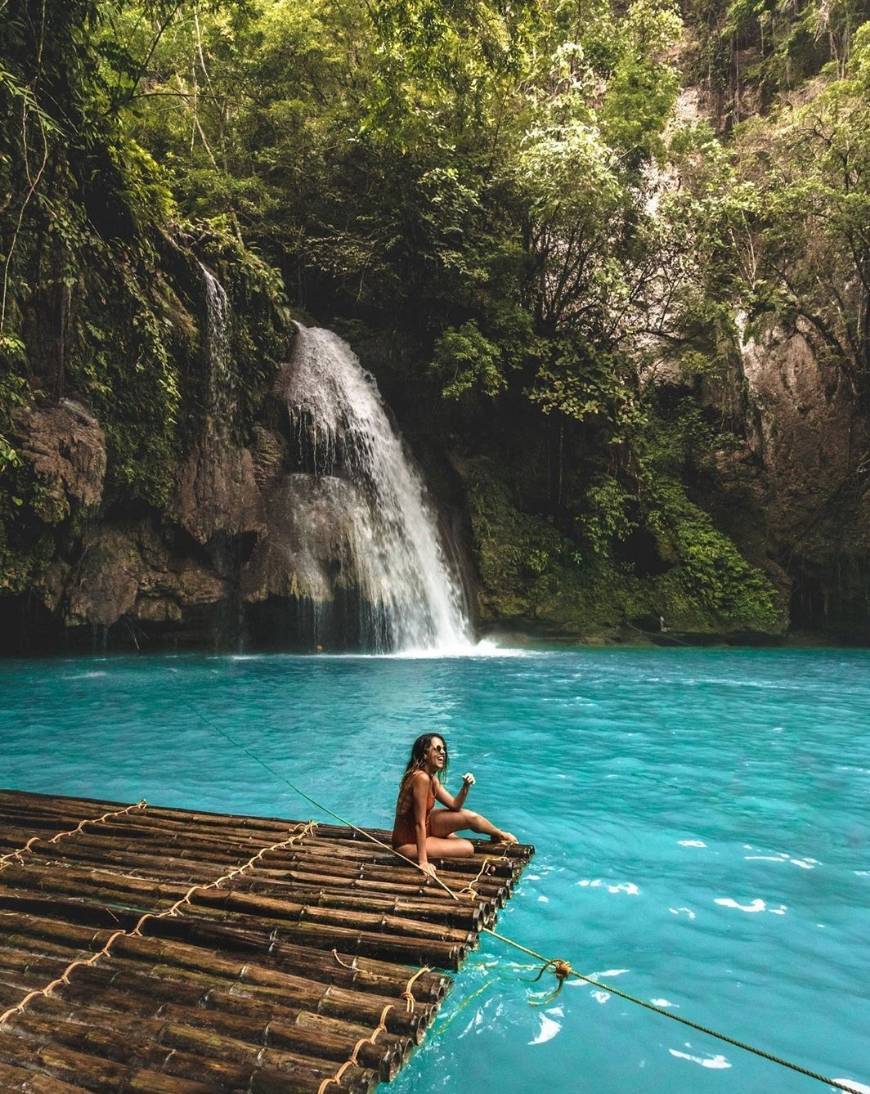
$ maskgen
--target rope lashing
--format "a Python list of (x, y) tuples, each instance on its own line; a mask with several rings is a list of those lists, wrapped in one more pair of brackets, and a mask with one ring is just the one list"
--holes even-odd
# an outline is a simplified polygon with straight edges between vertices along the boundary
[(474, 900), (479, 899), (480, 895), (476, 889), (476, 885), (480, 880), (489, 870), (489, 862), (486, 859), (474, 879), (470, 882), (462, 889), (458, 891), (458, 896), (465, 896), (469, 899)]
[(25, 845), (0, 857), (0, 871), (8, 867), (13, 861), (17, 861), (20, 865), (25, 865), (23, 855), (33, 853), (33, 845), (38, 842), (44, 842), (48, 844), (56, 844), (62, 839), (69, 838), (83, 831), (85, 826), (99, 824), (113, 818), (129, 814), (137, 810), (143, 810), (147, 808), (147, 802), (143, 799), (138, 802), (123, 809), (107, 812), (98, 817), (84, 819), (73, 829), (58, 832), (48, 839), (37, 835), (30, 838)]
[[(826, 1076), (705, 1026), (667, 1011), (663, 1008), (579, 973), (566, 960), (549, 958), (488, 927), (482, 927), (481, 931), (530, 956), (547, 968), (552, 968), (561, 986), (568, 977), (573, 977), (650, 1011), (805, 1076), (851, 1094), (859, 1094), (856, 1088)], [(373, 835), (344, 818), (309, 795), (261, 758), (216, 725), (210, 726), (194, 707), (197, 716), (204, 725), (215, 730), (235, 747), (244, 752), (273, 776), (315, 807), (374, 843), (387, 849), (413, 867), (423, 872), (454, 900), (459, 901), (459, 895), (436, 876), (430, 875), (415, 861), (406, 857)], [(559, 977), (555, 970), (564, 970), (566, 965), (570, 971)], [(318, 1094), (323, 1094), (325, 1087), (322, 1083)]]
[(547, 1005), (559, 995), (566, 979), (573, 974), (573, 970), (569, 962), (561, 959), (551, 959), (543, 962), (536, 976), (528, 982), (533, 983), (539, 981), (546, 971), (551, 970), (556, 978), (558, 985), (543, 999), (531, 1005), (540, 1006)]
[(411, 976), (401, 994), (406, 1002), (406, 1009), (408, 1013), (412, 1013), (416, 1002), (411, 989), (416, 980), (423, 975), (431, 971), (431, 967), (427, 966), (422, 966), (415, 974)]
[[(386, 1019), (388, 1014), (398, 1005), (394, 1003), (387, 1003), (381, 1013), (378, 1024), (370, 1035), (359, 1039), (354, 1046), (349, 1057), (338, 1069), (334, 1075), (323, 1080), (318, 1088), (317, 1094), (323, 1094), (332, 1084), (340, 1086), (341, 1080), (346, 1071), (352, 1066), (358, 1064), (358, 1054), (363, 1045), (368, 1044), (374, 1045), (381, 1034), (387, 1031)], [(431, 970), (429, 966), (424, 966), (419, 969), (409, 978), (401, 995), (405, 1002), (406, 1010), (409, 1014), (413, 1012), (416, 1001), (411, 989), (418, 978)], [(341, 960), (334, 949), (333, 954), (338, 962), (345, 967), (351, 967)]]
[(18, 1003), (0, 1014), (0, 1027), (14, 1016), (23, 1012), (32, 1001), (40, 997), (48, 997), (60, 986), (69, 984), (69, 976), (77, 967), (92, 966), (104, 957), (109, 956), (112, 947), (119, 937), (142, 937), (142, 929), (148, 920), (177, 916), (183, 906), (190, 903), (195, 893), (215, 888), (249, 869), (266, 854), (271, 851), (283, 849), (299, 841), (316, 830), (317, 824), (312, 820), (303, 825), (299, 825), (288, 839), (262, 849), (241, 866), (235, 868), (209, 884), (192, 886), (185, 895), (162, 912), (156, 913), (147, 912), (141, 916), (132, 930), (118, 930), (111, 935), (101, 949), (86, 959), (81, 958), (70, 963), (61, 975), (42, 988), (31, 991)]

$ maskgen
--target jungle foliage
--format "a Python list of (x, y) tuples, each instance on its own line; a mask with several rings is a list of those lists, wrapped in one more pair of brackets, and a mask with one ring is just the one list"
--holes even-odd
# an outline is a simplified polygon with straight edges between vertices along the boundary
[[(481, 570), (496, 614), (530, 618), (542, 588), (613, 588), (611, 617), (666, 614), (702, 629), (778, 631), (784, 619), (773, 588), (706, 514), (702, 487), (712, 462), (742, 428), (710, 403), (709, 386), (732, 367), (743, 338), (773, 322), (808, 331), (864, 399), (868, 376), (870, 179), (870, 36), (862, 0), (726, 0), (677, 8), (668, 0), (108, 0), (71, 0), (61, 7), (11, 0), (0, 9), (0, 61), (3, 403), (0, 438), (6, 524), (26, 505), (10, 423), (16, 406), (69, 393), (92, 407), (109, 435), (111, 498), (165, 506), (174, 462), (197, 422), (196, 356), (201, 353), (198, 259), (215, 265), (240, 295), (236, 355), (250, 407), (280, 351), (283, 294), (300, 314), (356, 331), (409, 428), (434, 431), (468, 471), (469, 503)], [(678, 94), (686, 81), (699, 86), (715, 123), (702, 122)]]

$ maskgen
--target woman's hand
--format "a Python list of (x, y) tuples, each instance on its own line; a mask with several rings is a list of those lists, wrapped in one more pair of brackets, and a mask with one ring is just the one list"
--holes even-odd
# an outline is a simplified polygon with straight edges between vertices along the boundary
[(420, 864), (420, 868), (423, 872), (432, 877), (436, 877), (437, 872), (435, 866), (431, 863), (426, 863)]
[(468, 772), (463, 775), (463, 784), (470, 788), (470, 787), (474, 785), (476, 781), (475, 777), (472, 773)]

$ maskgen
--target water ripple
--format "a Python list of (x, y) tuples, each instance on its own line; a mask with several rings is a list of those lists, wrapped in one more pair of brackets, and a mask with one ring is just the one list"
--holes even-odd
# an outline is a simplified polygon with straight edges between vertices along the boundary
[[(651, 650), (503, 651), (450, 659), (254, 656), (112, 657), (0, 662), (0, 784), (32, 790), (307, 819), (313, 808), (290, 791), (285, 776), (357, 823), (387, 826), (412, 738), (427, 728), (447, 735), (453, 772), (473, 769), (477, 777), (471, 803), (538, 847), (537, 857), (499, 921), (502, 930), (545, 953), (567, 958), (582, 972), (596, 966), (628, 992), (826, 1073), (868, 1081), (870, 952), (867, 781), (870, 770), (870, 655), (864, 650)], [(740, 1094), (747, 1090), (792, 1094), (795, 1079), (766, 1062), (710, 1044), (666, 1043), (660, 1020), (597, 987), (567, 982), (555, 1008), (529, 1008), (530, 993), (549, 994), (530, 963), (489, 938), (474, 952), (442, 1010), (437, 1029), (390, 1092), (547, 1089), (552, 1094), (574, 1094), (580, 1080), (600, 1093)]]

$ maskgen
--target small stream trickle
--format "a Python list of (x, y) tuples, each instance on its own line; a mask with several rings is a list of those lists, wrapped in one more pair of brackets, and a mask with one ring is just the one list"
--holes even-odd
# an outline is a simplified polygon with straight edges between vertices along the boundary
[(205, 341), (208, 369), (207, 403), (209, 412), (221, 421), (231, 408), (233, 383), (229, 328), (229, 300), (225, 289), (216, 276), (204, 264), (200, 263), (205, 289), (205, 318), (206, 322)]

